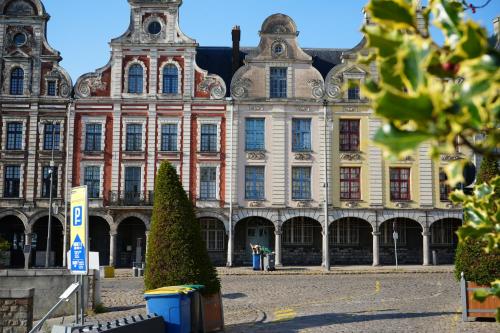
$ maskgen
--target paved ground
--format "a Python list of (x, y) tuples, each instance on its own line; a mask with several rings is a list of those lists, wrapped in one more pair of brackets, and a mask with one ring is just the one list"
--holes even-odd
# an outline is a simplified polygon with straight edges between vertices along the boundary
[[(282, 333), (303, 332), (486, 332), (500, 332), (500, 324), (489, 322), (478, 322), (462, 323), (460, 313), (459, 287), (450, 272), (407, 273), (373, 272), (361, 270), (361, 274), (344, 274), (322, 275), (315, 268), (312, 273), (305, 269), (306, 274), (291, 274), (291, 270), (257, 276), (244, 268), (238, 273), (232, 269), (231, 274), (221, 273), (225, 317), (227, 332), (233, 333), (246, 332), (278, 332)], [(91, 316), (92, 321), (105, 321), (134, 314), (145, 313), (142, 280), (130, 278), (123, 272), (119, 272), (118, 278), (105, 280), (103, 284), (102, 297), (105, 306), (112, 312)]]

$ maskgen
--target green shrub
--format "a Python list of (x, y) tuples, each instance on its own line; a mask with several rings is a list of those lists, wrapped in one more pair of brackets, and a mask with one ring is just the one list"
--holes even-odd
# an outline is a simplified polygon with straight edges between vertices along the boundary
[(500, 175), (498, 162), (495, 158), (491, 157), (484, 157), (481, 163), (479, 171), (477, 177), (477, 184), (488, 183), (496, 176)]
[(155, 185), (155, 196), (151, 228), (148, 239), (148, 250), (146, 258), (145, 285), (147, 290), (168, 286), (187, 284), (201, 284), (206, 286), (204, 293), (211, 294), (220, 292), (220, 283), (215, 269), (211, 262), (204, 242), (201, 236), (201, 229), (196, 217), (192, 204), (183, 188), (175, 169), (170, 163), (164, 162), (159, 169)]
[(467, 281), (471, 281), (481, 285), (488, 285), (496, 279), (500, 278), (500, 250), (495, 250), (487, 254), (483, 249), (487, 244), (471, 239), (467, 239), (466, 241), (460, 242), (457, 248), (455, 259), (455, 275), (458, 281), (461, 277), (461, 272), (464, 272), (465, 278)]
[(10, 243), (6, 240), (1, 237), (0, 238), (0, 251), (6, 251), (10, 250)]

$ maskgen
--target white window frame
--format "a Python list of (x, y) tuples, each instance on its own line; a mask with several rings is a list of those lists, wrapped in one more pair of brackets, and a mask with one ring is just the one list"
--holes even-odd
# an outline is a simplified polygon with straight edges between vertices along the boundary
[(86, 135), (87, 133), (86, 128), (87, 124), (101, 124), (101, 150), (97, 152), (103, 152), (105, 148), (105, 135), (106, 117), (93, 117), (85, 116), (83, 117), (82, 118), (82, 123), (83, 139), (81, 145), (81, 151), (85, 153), (86, 145)]
[(46, 152), (46, 153), (52, 151), (50, 150), (44, 150), (45, 128), (45, 124), (50, 123), (59, 123), (60, 129), (60, 134), (59, 145), (56, 150), (56, 146), (54, 147), (54, 151), (59, 151), (60, 153), (63, 149), (63, 145), (65, 142), (67, 138), (65, 136), (65, 132), (66, 128), (64, 119), (40, 119), (39, 123), (37, 124), (43, 124), (43, 131), (40, 132), (39, 137), (39, 145), (38, 147), (39, 151)]
[[(270, 85), (271, 76), (270, 74), (271, 68), (287, 68), (287, 94), (286, 98), (280, 98), (282, 99), (289, 99), (295, 97), (295, 85), (294, 68), (291, 63), (283, 62), (278, 62), (274, 63), (267, 63), (265, 69), (266, 81), (265, 79), (266, 98), (271, 99), (270, 91), (271, 83)], [(273, 98), (273, 100), (281, 100), (278, 98)]]
[[(144, 118), (134, 117), (129, 117), (127, 118), (123, 118), (122, 123), (122, 152), (126, 154), (135, 153), (144, 153), (145, 151), (147, 138), (146, 137), (146, 121)], [(131, 152), (126, 150), (127, 136), (127, 125), (129, 124), (141, 124), (142, 126), (141, 147), (141, 151), (133, 151)]]
[(84, 161), (80, 163), (81, 167), (80, 174), (80, 186), (86, 185), (85, 184), (85, 169), (88, 167), (99, 167), (100, 173), (99, 171), (100, 179), (100, 185), (99, 197), (97, 198), (89, 198), (89, 200), (98, 200), (103, 198), (104, 196), (104, 163), (102, 163), (94, 161)]
[(120, 199), (124, 199), (125, 189), (125, 169), (128, 167), (140, 167), (141, 169), (141, 179), (140, 185), (141, 183), (140, 192), (141, 194), (145, 194), (144, 188), (146, 188), (145, 185), (145, 172), (146, 164), (142, 161), (135, 162), (129, 161), (131, 162), (126, 162), (121, 165), (121, 172), (120, 193)]
[(160, 117), (158, 120), (158, 134), (157, 151), (161, 153), (169, 153), (169, 151), (162, 151), (162, 126), (165, 125), (171, 124), (173, 125), (177, 125), (177, 143), (176, 148), (177, 148), (176, 152), (170, 152), (173, 153), (177, 153), (181, 152), (181, 140), (182, 136), (181, 133), (182, 129), (181, 124), (181, 119), (176, 117)]
[[(25, 164), (23, 163), (18, 163), (12, 162), (14, 163), (6, 163), (0, 164), (0, 173), (1, 177), (0, 186), (0, 199), (9, 200), (16, 199), (20, 199), (24, 198), (24, 182)], [(4, 198), (4, 193), (5, 171), (5, 166), (11, 166), (9, 165), (16, 166), (20, 166), (20, 178), (19, 197), (13, 198)]]
[[(5, 79), (4, 80), (4, 94), (14, 98), (25, 97), (29, 94), (29, 76), (30, 78), (29, 68), (28, 64), (22, 63), (6, 63), (4, 74)], [(24, 74), (23, 79), (23, 95), (10, 95), (10, 91), (11, 77), (12, 71), (17, 67), (22, 69)]]
[[(21, 122), (22, 124), (22, 138), (21, 151), (24, 151), (26, 148), (27, 125), (27, 118), (3, 116), (2, 121), (2, 128), (4, 129), (2, 135), (2, 150), (7, 151), (7, 125), (8, 123), (17, 122)], [(16, 150), (12, 150), (14, 151), (8, 151), (9, 152), (16, 152)]]
[[(203, 202), (220, 201), (220, 163), (199, 163), (197, 166), (197, 187), (196, 192), (197, 200)], [(200, 197), (201, 183), (201, 168), (205, 168), (203, 167), (211, 167), (211, 168), (215, 167), (216, 169), (216, 198), (214, 199), (203, 199)]]
[[(130, 97), (145, 96), (149, 93), (147, 92), (148, 76), (148, 71), (147, 67), (144, 62), (140, 61), (138, 58), (134, 58), (134, 59), (128, 62), (125, 67), (124, 72), (124, 78), (123, 95), (126, 97)], [(136, 65), (134, 64), (139, 64), (143, 69), (143, 85), (142, 94), (133, 93), (129, 93), (129, 71), (131, 66)]]
[(220, 117), (208, 117), (204, 118), (198, 118), (197, 123), (198, 130), (197, 137), (197, 152), (201, 152), (201, 129), (202, 125), (209, 125), (207, 124), (217, 125), (217, 152), (220, 153), (221, 151), (221, 126), (222, 118)]
[[(160, 67), (159, 72), (159, 94), (160, 96), (172, 98), (173, 97), (181, 98), (182, 96), (183, 90), (182, 81), (183, 73), (182, 68), (178, 62), (172, 59), (168, 59), (168, 60), (163, 62)], [(164, 68), (168, 65), (175, 65), (178, 71), (178, 83), (177, 90), (178, 90), (177, 94), (171, 94), (165, 93), (163, 92), (164, 88), (163, 86)]]

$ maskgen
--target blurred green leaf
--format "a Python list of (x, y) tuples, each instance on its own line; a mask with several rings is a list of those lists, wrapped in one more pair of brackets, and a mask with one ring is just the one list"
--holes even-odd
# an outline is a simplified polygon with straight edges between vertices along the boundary
[(376, 22), (382, 22), (386, 25), (398, 29), (411, 28), (415, 27), (415, 22), (414, 17), (415, 11), (410, 2), (403, 0), (372, 0), (367, 7), (367, 11), (371, 14), (371, 19)]
[(394, 126), (387, 124), (382, 127), (376, 134), (374, 140), (378, 144), (384, 146), (396, 155), (400, 155), (405, 153), (414, 149), (427, 140), (429, 140), (431, 136), (428, 134), (421, 132), (417, 132), (403, 131), (398, 129)]

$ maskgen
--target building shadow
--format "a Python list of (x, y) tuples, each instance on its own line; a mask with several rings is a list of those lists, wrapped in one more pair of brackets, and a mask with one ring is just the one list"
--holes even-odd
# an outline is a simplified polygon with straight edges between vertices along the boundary
[(247, 295), (243, 293), (230, 293), (228, 294), (223, 294), (222, 297), (226, 299), (230, 299), (232, 300), (236, 299), (243, 298), (247, 297)]
[(336, 313), (312, 315), (297, 317), (291, 320), (286, 321), (268, 322), (248, 323), (233, 325), (229, 325), (225, 328), (227, 333), (268, 332), (291, 333), (297, 333), (303, 330), (327, 326), (333, 326), (337, 324), (341, 325), (344, 324), (384, 320), (388, 321), (402, 319), (423, 318), (447, 315), (455, 315), (457, 312), (432, 312), (410, 313), (395, 313), (377, 313), (373, 314), (351, 313)]

